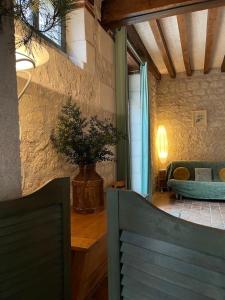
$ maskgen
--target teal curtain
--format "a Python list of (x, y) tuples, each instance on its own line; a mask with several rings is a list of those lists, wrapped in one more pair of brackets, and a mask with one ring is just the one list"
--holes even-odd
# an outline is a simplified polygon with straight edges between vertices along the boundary
[(140, 71), (141, 83), (140, 85), (141, 89), (140, 94), (141, 92), (141, 119), (142, 125), (141, 123), (142, 139), (142, 168), (141, 173), (142, 171), (141, 178), (141, 194), (145, 196), (149, 196), (150, 194), (150, 162), (151, 158), (150, 147), (150, 133), (149, 110), (149, 103), (148, 74), (148, 70), (147, 63), (146, 63), (142, 65), (141, 66)]
[[(127, 31), (124, 26), (123, 28), (117, 29), (115, 35), (115, 49), (116, 71), (116, 102), (117, 124), (117, 129), (121, 131), (126, 135), (129, 136), (128, 123), (128, 78), (127, 55)], [(130, 188), (130, 154), (129, 139), (126, 139), (119, 142), (117, 146), (117, 180), (123, 180), (126, 182), (127, 188)]]

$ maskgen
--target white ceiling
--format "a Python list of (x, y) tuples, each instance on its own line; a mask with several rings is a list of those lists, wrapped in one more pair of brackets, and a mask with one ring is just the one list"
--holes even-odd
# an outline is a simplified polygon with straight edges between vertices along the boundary
[[(192, 70), (203, 70), (204, 66), (205, 48), (206, 36), (207, 20), (208, 10), (204, 10), (202, 11), (194, 12), (186, 15), (189, 29), (189, 36), (190, 44), (189, 42)], [(166, 18), (160, 19), (160, 22), (165, 39), (173, 62), (176, 70), (176, 72), (185, 72), (179, 34), (176, 16)], [(158, 48), (149, 24), (148, 22), (143, 22), (145, 23), (136, 24), (135, 27), (141, 38), (145, 46), (159, 70), (161, 74), (167, 74), (168, 72), (163, 61), (161, 54)], [(220, 8), (219, 31), (217, 32), (211, 68), (220, 68), (225, 54), (225, 7)]]

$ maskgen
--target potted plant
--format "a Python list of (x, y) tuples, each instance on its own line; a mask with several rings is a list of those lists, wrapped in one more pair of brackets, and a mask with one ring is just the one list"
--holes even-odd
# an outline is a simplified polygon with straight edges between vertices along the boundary
[(54, 131), (51, 137), (53, 144), (57, 151), (63, 155), (69, 163), (79, 165), (79, 174), (72, 180), (73, 190), (73, 206), (75, 210), (81, 213), (90, 213), (96, 211), (99, 207), (103, 206), (103, 180), (96, 171), (96, 163), (106, 161), (112, 161), (114, 156), (113, 151), (109, 147), (117, 144), (120, 139), (125, 137), (122, 133), (118, 131), (108, 119), (101, 120), (94, 116), (87, 118), (83, 117), (79, 107), (75, 104), (68, 103), (63, 106), (56, 129)]

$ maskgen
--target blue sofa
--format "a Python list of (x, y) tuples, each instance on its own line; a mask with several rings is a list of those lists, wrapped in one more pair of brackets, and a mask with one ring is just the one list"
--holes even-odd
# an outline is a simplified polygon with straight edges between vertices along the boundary
[[(225, 161), (218, 162), (198, 161), (174, 161), (168, 166), (167, 173), (167, 181), (168, 187), (178, 195), (187, 198), (201, 199), (216, 200), (225, 200), (225, 182), (221, 181), (219, 176), (219, 172), (221, 168), (225, 168)], [(195, 181), (195, 168), (212, 168), (212, 181), (208, 182), (199, 181)], [(189, 169), (190, 173), (190, 180), (177, 180), (173, 178), (173, 171), (179, 167), (185, 167)]]

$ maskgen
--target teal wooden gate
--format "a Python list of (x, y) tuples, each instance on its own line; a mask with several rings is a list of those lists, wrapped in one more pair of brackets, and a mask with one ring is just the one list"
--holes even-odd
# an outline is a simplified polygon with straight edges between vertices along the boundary
[(117, 300), (121, 299), (130, 300), (207, 300), (211, 299), (220, 300), (225, 299), (225, 231), (195, 224), (174, 217), (163, 212), (152, 205), (139, 195), (133, 192), (110, 190), (108, 194), (108, 205), (109, 239), (108, 247), (109, 255), (109, 300)]
[(43, 188), (32, 195), (19, 199), (10, 201), (0, 202), (0, 300), (69, 300), (70, 299), (70, 186), (69, 178), (55, 180), (51, 182)]

